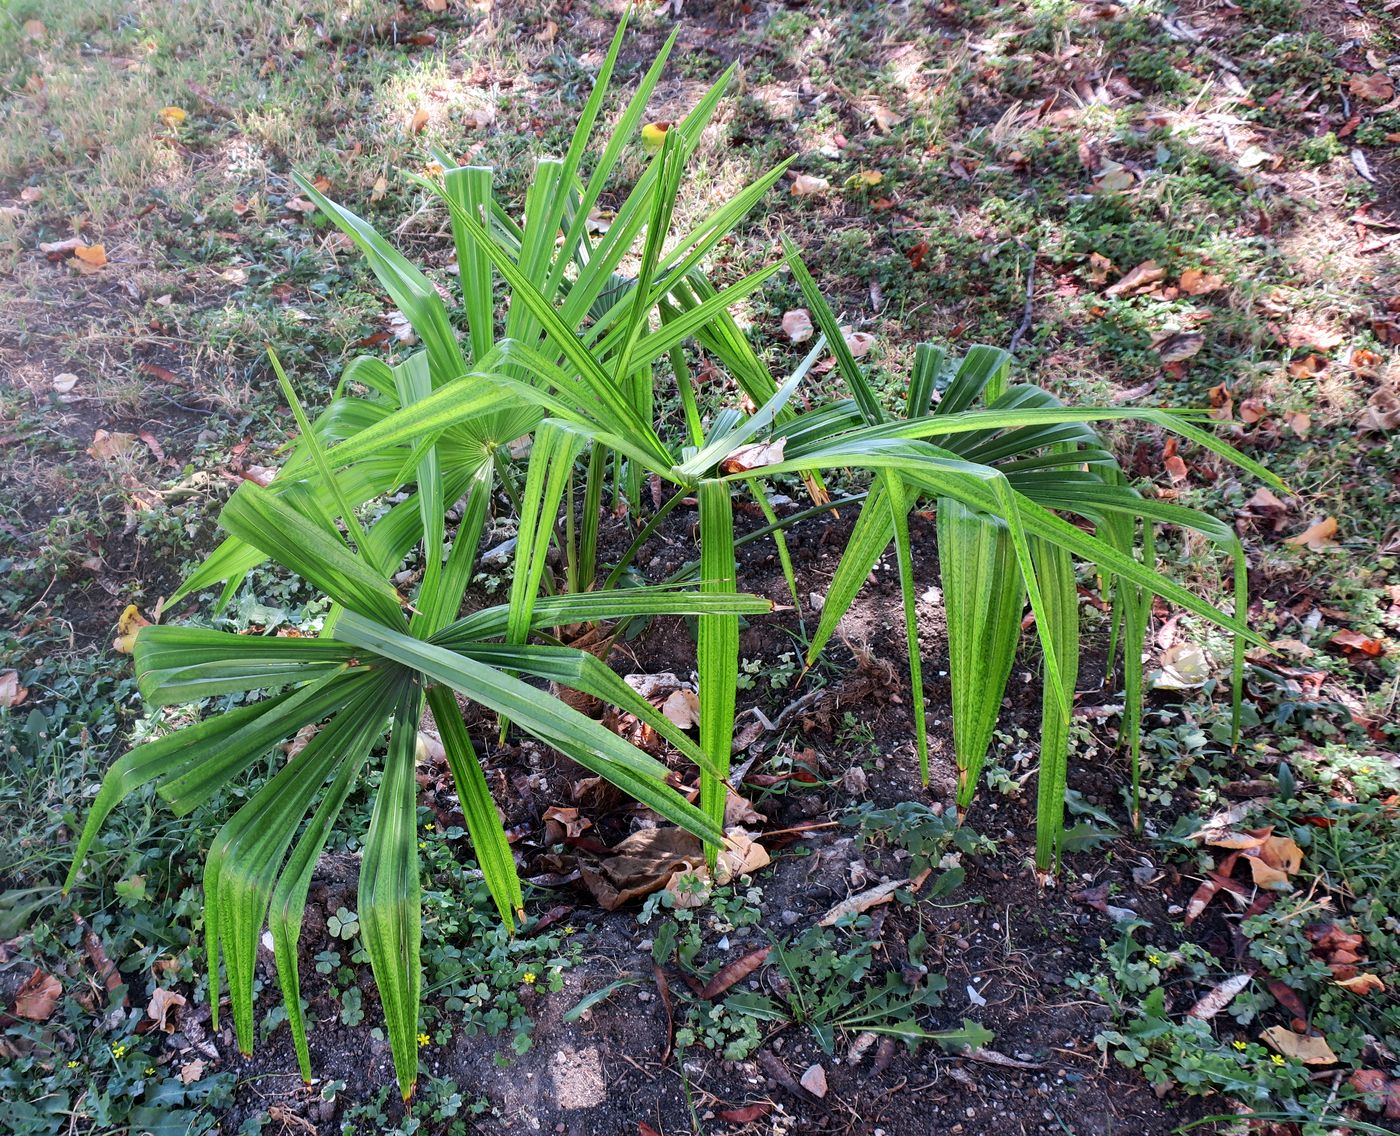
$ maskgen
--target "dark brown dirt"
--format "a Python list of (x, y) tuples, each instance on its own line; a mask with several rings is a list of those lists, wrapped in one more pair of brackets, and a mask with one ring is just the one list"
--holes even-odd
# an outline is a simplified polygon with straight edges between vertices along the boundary
[[(947, 978), (943, 1009), (922, 1025), (946, 1030), (971, 1017), (996, 1034), (991, 1049), (1025, 1068), (1004, 1067), (926, 1046), (910, 1054), (901, 1045), (876, 1073), (869, 1054), (855, 1067), (841, 1062), (852, 1038), (838, 1035), (837, 1060), (824, 1056), (809, 1031), (792, 1025), (767, 1034), (761, 1057), (727, 1063), (708, 1050), (692, 1049), (663, 1063), (667, 1018), (651, 982), (650, 927), (637, 923), (635, 909), (603, 914), (579, 884), (552, 890), (538, 905), (576, 904), (569, 920), (587, 930), (585, 963), (566, 972), (563, 991), (536, 1000), (533, 1050), (501, 1067), (504, 1041), (459, 1036), (431, 1056), (424, 1070), (489, 1098), (496, 1112), (474, 1130), (611, 1134), (686, 1132), (985, 1133), (995, 1136), (1132, 1133), (1160, 1136), (1223, 1105), (1158, 1098), (1139, 1077), (1101, 1055), (1092, 1039), (1106, 1024), (1107, 1008), (1066, 983), (1072, 974), (1095, 970), (1104, 941), (1118, 938), (1111, 920), (1071, 898), (1077, 888), (1105, 883), (1162, 937), (1192, 886), (1170, 872), (1146, 888), (1135, 883), (1131, 871), (1154, 856), (1147, 844), (1119, 839), (1109, 849), (1068, 857), (1060, 886), (1040, 890), (1030, 872), (1034, 782), (1016, 798), (983, 794), (969, 820), (977, 832), (998, 842), (995, 855), (964, 858), (967, 880), (952, 896), (874, 909), (870, 935), (884, 966), (908, 963), (907, 940), (922, 927), (930, 937), (929, 969)], [(763, 890), (762, 934), (792, 938), (865, 883), (905, 873), (897, 856), (855, 846), (851, 828), (827, 824), (859, 803), (840, 784), (845, 769), (859, 760), (836, 735), (848, 711), (868, 730), (876, 751), (867, 798), (881, 807), (910, 799), (947, 803), (954, 781), (947, 746), (945, 661), (941, 610), (923, 604), (921, 624), (934, 724), (931, 790), (919, 786), (901, 659), (902, 621), (894, 576), (882, 566), (849, 617), (850, 642), (867, 644), (874, 662), (829, 670), (831, 702), (805, 715), (806, 727), (758, 738), (749, 777), (761, 783), (771, 757), (799, 748), (822, 782), (764, 795), (762, 786), (744, 786), (768, 817), (767, 830), (808, 829), (770, 839), (775, 863), (753, 879)], [(260, 1078), (223, 1121), (233, 1131), (247, 1113), (277, 1103), (327, 1133), (338, 1131), (336, 1110), (299, 1084), (286, 1030), (279, 1030), (249, 1061), (234, 1057), (229, 1037), (219, 1046), (240, 1076)], [(393, 1079), (386, 1042), (369, 1038), (375, 999), (366, 988), (367, 1021), (354, 1028), (317, 1027), (310, 1040), (318, 1075), (348, 1082), (342, 1100), (362, 1100)], [(540, 812), (556, 801), (509, 792), (526, 768), (520, 747), (491, 753), (491, 778), (522, 837), (516, 848), (528, 875), (542, 865)], [(680, 621), (665, 621), (631, 645), (622, 669), (690, 671), (694, 648)], [(845, 533), (805, 522), (791, 533), (801, 582), (824, 587), (843, 546)], [(752, 623), (744, 635), (743, 654), (768, 659), (794, 646), (795, 612)], [(691, 555), (689, 519), (681, 514), (642, 557), (649, 572), (671, 570)], [(1072, 787), (1116, 812), (1121, 772), (1107, 762), (1072, 770)], [(1036, 729), (1039, 691), (1022, 665), (1013, 679), (1005, 725)], [(747, 548), (745, 574), (759, 592), (787, 595), (770, 543)], [(773, 1076), (775, 1058), (796, 1078), (814, 1062), (824, 1065), (830, 1088), (824, 1100), (784, 1088)], [(640, 978), (571, 1025), (562, 1018), (582, 997), (629, 973)], [(354, 862), (329, 865), (325, 882), (313, 894), (313, 909), (352, 891)], [(620, 799), (593, 817), (598, 835), (623, 836), (636, 811)], [(932, 525), (915, 525), (923, 587), (934, 580)], [(758, 1103), (771, 1107), (748, 1126), (719, 1119), (720, 1112)], [(319, 916), (309, 921), (302, 948), (308, 959), (325, 946)], [(308, 960), (302, 972), (313, 1008), (328, 997)], [(772, 692), (764, 707), (771, 716), (801, 690)], [(728, 953), (737, 958), (763, 939), (751, 932)], [(1101, 666), (1089, 661), (1083, 682), (1092, 683)], [(267, 992), (275, 990), (268, 958)]]

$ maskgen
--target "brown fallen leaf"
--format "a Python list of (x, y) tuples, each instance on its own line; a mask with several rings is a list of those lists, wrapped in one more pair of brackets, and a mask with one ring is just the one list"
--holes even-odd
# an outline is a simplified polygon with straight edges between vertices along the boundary
[(0, 671), (0, 708), (12, 708), (20, 705), (26, 701), (29, 693), (28, 688), (20, 685), (18, 672), (12, 669)]
[(1119, 280), (1104, 291), (1103, 296), (1110, 298), (1124, 298), (1146, 290), (1166, 277), (1165, 270), (1153, 260), (1148, 260), (1134, 267)]
[(1384, 993), (1387, 989), (1384, 982), (1376, 975), (1368, 973), (1360, 973), (1349, 978), (1337, 980), (1334, 985), (1341, 986), (1358, 995), (1365, 995), (1375, 993)]
[(99, 461), (110, 461), (131, 451), (137, 441), (136, 435), (123, 432), (111, 432), (100, 428), (95, 431), (93, 440), (87, 451), (88, 455)]
[(1282, 1055), (1309, 1065), (1334, 1065), (1338, 1060), (1324, 1037), (1300, 1034), (1282, 1026), (1275, 1026), (1262, 1031), (1261, 1040)]
[(101, 268), (107, 264), (107, 259), (104, 244), (98, 243), (91, 245), (78, 244), (73, 250), (75, 257), (92, 268)]
[(1377, 658), (1385, 653), (1385, 646), (1382, 641), (1349, 629), (1343, 629), (1330, 636), (1329, 643), (1341, 650), (1344, 655), (1350, 658)]
[(1335, 536), (1338, 530), (1338, 523), (1335, 517), (1329, 516), (1312, 525), (1301, 533), (1285, 539), (1284, 544), (1302, 547), (1302, 545), (1313, 551), (1320, 552), (1336, 546)]
[(849, 915), (862, 913), (874, 905), (886, 903), (897, 891), (910, 885), (911, 881), (908, 878), (886, 882), (851, 896), (832, 907), (819, 921), (820, 926), (831, 926)]
[(1228, 1006), (1238, 994), (1244, 990), (1251, 980), (1249, 973), (1232, 976), (1220, 982), (1194, 1004), (1188, 1012), (1188, 1016), (1202, 1020), (1210, 1020)]
[(1172, 363), (1181, 362), (1193, 357), (1201, 351), (1205, 342), (1204, 336), (1198, 332), (1170, 331), (1153, 340), (1153, 345), (1163, 363)]
[(698, 996), (707, 1000), (713, 1000), (726, 992), (736, 984), (746, 978), (761, 966), (771, 951), (771, 946), (763, 946), (723, 966), (705, 985)]
[(419, 107), (415, 111), (410, 120), (407, 127), (409, 135), (415, 135), (421, 133), (425, 128), (429, 121), (429, 111), (425, 108)]
[(1307, 440), (1311, 426), (1311, 417), (1309, 413), (1298, 411), (1285, 411), (1282, 417), (1286, 425), (1301, 439)]
[(741, 473), (750, 470), (777, 464), (783, 461), (786, 438), (779, 438), (770, 442), (749, 444), (738, 447), (720, 463), (720, 469), (727, 473)]
[(158, 987), (153, 992), (147, 1007), (147, 1015), (155, 1023), (157, 1028), (166, 1033), (173, 1033), (176, 1028), (177, 1011), (186, 1004), (186, 999), (183, 995), (168, 989)]
[(1089, 256), (1089, 283), (1098, 286), (1106, 285), (1109, 275), (1116, 270), (1113, 262), (1108, 258), (1096, 252), (1091, 252)]
[(1368, 102), (1383, 103), (1390, 101), (1395, 95), (1395, 86), (1393, 80), (1382, 71), (1367, 75), (1353, 75), (1349, 82), (1349, 89), (1352, 94)]
[(661, 709), (666, 718), (681, 729), (690, 729), (699, 724), (700, 718), (699, 701), (696, 692), (686, 689), (677, 689), (670, 694), (662, 705)]
[(717, 1114), (719, 1118), (727, 1123), (744, 1125), (752, 1123), (767, 1115), (774, 1107), (772, 1103), (764, 1101), (730, 1109), (720, 1110)]
[(19, 988), (15, 995), (14, 1014), (32, 1021), (45, 1021), (53, 1015), (62, 992), (62, 985), (56, 978), (37, 967)]
[(856, 358), (862, 357), (870, 351), (875, 342), (875, 336), (869, 333), (841, 328), (843, 337), (850, 352)]
[(202, 1078), (207, 1066), (203, 1059), (194, 1059), (181, 1065), (178, 1071), (178, 1075), (182, 1084), (187, 1086), (196, 1083)]
[(817, 196), (826, 194), (830, 189), (830, 184), (827, 179), (817, 176), (799, 173), (794, 175), (791, 190), (792, 194), (798, 196)]
[(1383, 1114), (1387, 1119), (1400, 1120), (1400, 1078), (1391, 1078), (1385, 1073), (1379, 1070), (1361, 1069), (1354, 1072), (1348, 1080), (1350, 1086), (1366, 1097), (1368, 1106), (1374, 1109), (1383, 1109)]
[(802, 307), (785, 312), (781, 320), (781, 329), (791, 343), (796, 344), (803, 342), (811, 338), (814, 333), (814, 327), (808, 311)]
[(1221, 288), (1224, 283), (1224, 278), (1221, 274), (1211, 273), (1195, 268), (1185, 270), (1180, 274), (1179, 287), (1183, 293), (1194, 296), (1208, 294)]

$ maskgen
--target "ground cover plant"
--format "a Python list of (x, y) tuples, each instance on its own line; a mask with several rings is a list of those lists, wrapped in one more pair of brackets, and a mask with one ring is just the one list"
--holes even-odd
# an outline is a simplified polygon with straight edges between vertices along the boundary
[[(281, 8), (224, 22), (192, 48), (128, 25), (21, 15), (10, 112), (75, 80), (60, 47), (79, 33), (120, 49), (123, 99), (180, 84), (137, 137), (148, 164), (84, 173), (75, 117), (40, 147), (7, 134), (15, 260), (37, 300), (44, 270), (111, 307), (110, 333), (70, 344), (14, 398), (16, 500), (6, 794), (19, 808), (5, 895), (9, 1077), (33, 1131), (63, 1126), (499, 1128), (519, 1117), (668, 1131), (888, 1120), (941, 1132), (985, 1108), (993, 1126), (1077, 1130), (1126, 1106), (1143, 1132), (1244, 1109), (1279, 1132), (1382, 1125), (1398, 1079), (1393, 1001), (1393, 674), (1387, 513), (1389, 467), (1386, 309), (1339, 355), (1331, 322), (1368, 301), (1330, 265), (1318, 274), (1344, 306), (1307, 294), (1299, 260), (1297, 194), (1235, 145), (1232, 161), (1189, 135), (1213, 57), (1190, 13), (1055, 10), (709, 12), (696, 24), (638, 11), (622, 33), (611, 13), (386, 13), (370, 8), (307, 22)], [(1242, 12), (1246, 129), (1275, 130), (1292, 82), (1346, 95), (1358, 122), (1300, 140), (1298, 162), (1352, 184), (1359, 249), (1385, 235), (1386, 40), (1335, 51), (1288, 28), (1289, 11)], [(373, 130), (330, 149), (250, 114), (259, 39), (295, 53), (298, 84), (333, 54), (321, 123), (333, 134), (356, 96), (401, 120), (387, 149)], [(1111, 76), (1078, 111), (978, 122), (990, 106), (1080, 74), (1083, 46)], [(531, 63), (518, 96), (481, 96), (461, 59), (513, 36)], [(882, 1087), (892, 1070), (952, 1070), (967, 1094), (908, 1104)], [(132, 601), (158, 621), (123, 615), (117, 646), (135, 651), (136, 679), (88, 654)], [(123, 293), (116, 268), (160, 232), (172, 259)], [(661, 1059), (599, 1091), (636, 1054), (637, 998)], [(8, 344), (61, 343), (23, 299)], [(248, 1086), (297, 1067), (316, 1083), (258, 1103)], [(1371, 542), (1374, 562), (1318, 584), (1304, 574)], [(1222, 242), (1231, 209), (1262, 230), (1237, 263)], [(181, 380), (183, 341), (204, 343), (217, 383)], [(87, 211), (80, 237), (66, 243), (51, 230), (56, 201)], [(1032, 1000), (1013, 976), (1047, 969), (1063, 1004)], [(1183, 246), (1164, 242), (1164, 220), (1210, 213)], [(639, 926), (623, 905), (656, 887), (662, 908)], [(219, 1022), (219, 949), (229, 980), (233, 1030)], [(86, 360), (132, 341), (129, 363), (94, 370)], [(103, 476), (64, 500), (77, 459)], [(153, 170), (158, 207), (126, 221)], [(393, 1076), (417, 1097), (401, 1111), (381, 1089)], [(186, 417), (155, 427), (149, 398)], [(211, 91), (202, 64), (235, 60)], [(1343, 389), (1368, 399), (1351, 429)], [(97, 793), (95, 774), (138, 743)], [(1280, 283), (1253, 295), (1244, 269)]]

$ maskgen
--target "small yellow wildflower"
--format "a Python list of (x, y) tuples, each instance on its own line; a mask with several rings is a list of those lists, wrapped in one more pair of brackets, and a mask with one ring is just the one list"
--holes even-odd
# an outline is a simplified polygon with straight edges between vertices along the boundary
[(435, 824), (432, 822), (426, 822), (422, 827), (425, 832), (430, 832), (435, 831)]
[(1282, 1066), (1285, 1064), (1285, 1060), (1283, 1056), (1275, 1054), (1270, 1057), (1273, 1063), (1278, 1066)]
[(121, 1043), (112, 1043), (110, 1047), (111, 1052), (114, 1057), (120, 1059), (127, 1053), (127, 1046)]
[(523, 981), (528, 985), (533, 985), (537, 980), (537, 976), (535, 972), (531, 971), (526, 971), (522, 977)]
[(564, 926), (563, 933), (567, 936), (571, 936), (575, 934), (577, 930), (572, 924)]
[(1240, 1051), (1244, 1051), (1247, 1047), (1247, 1043), (1242, 1040), (1237, 1040), (1232, 1043), (1234, 1048)]
[(154, 1066), (147, 1066), (144, 1071), (144, 1075), (150, 1076), (155, 1074), (156, 1070)]
[(418, 849), (423, 850), (427, 848), (427, 842), (422, 840), (418, 841)]
[(77, 1060), (69, 1060), (66, 1064), (67, 1068), (72, 1069), (78, 1068), (80, 1064)]
[(1162, 961), (1161, 956), (1155, 953), (1148, 955), (1148, 962), (1153, 965), (1159, 965)]
[(422, 1047), (427, 1046), (430, 1042), (430, 1036), (424, 1032), (417, 1035), (418, 1046)]

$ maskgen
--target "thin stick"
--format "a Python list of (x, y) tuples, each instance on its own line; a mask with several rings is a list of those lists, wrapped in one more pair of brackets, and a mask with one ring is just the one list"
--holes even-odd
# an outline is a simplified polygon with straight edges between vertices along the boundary
[(1035, 277), (1036, 269), (1035, 251), (1031, 250), (1030, 261), (1027, 273), (1024, 310), (1022, 318), (1011, 338), (1008, 348), (1010, 352), (1014, 353), (1022, 339), (1030, 330), (1033, 318), (1033, 308)]

